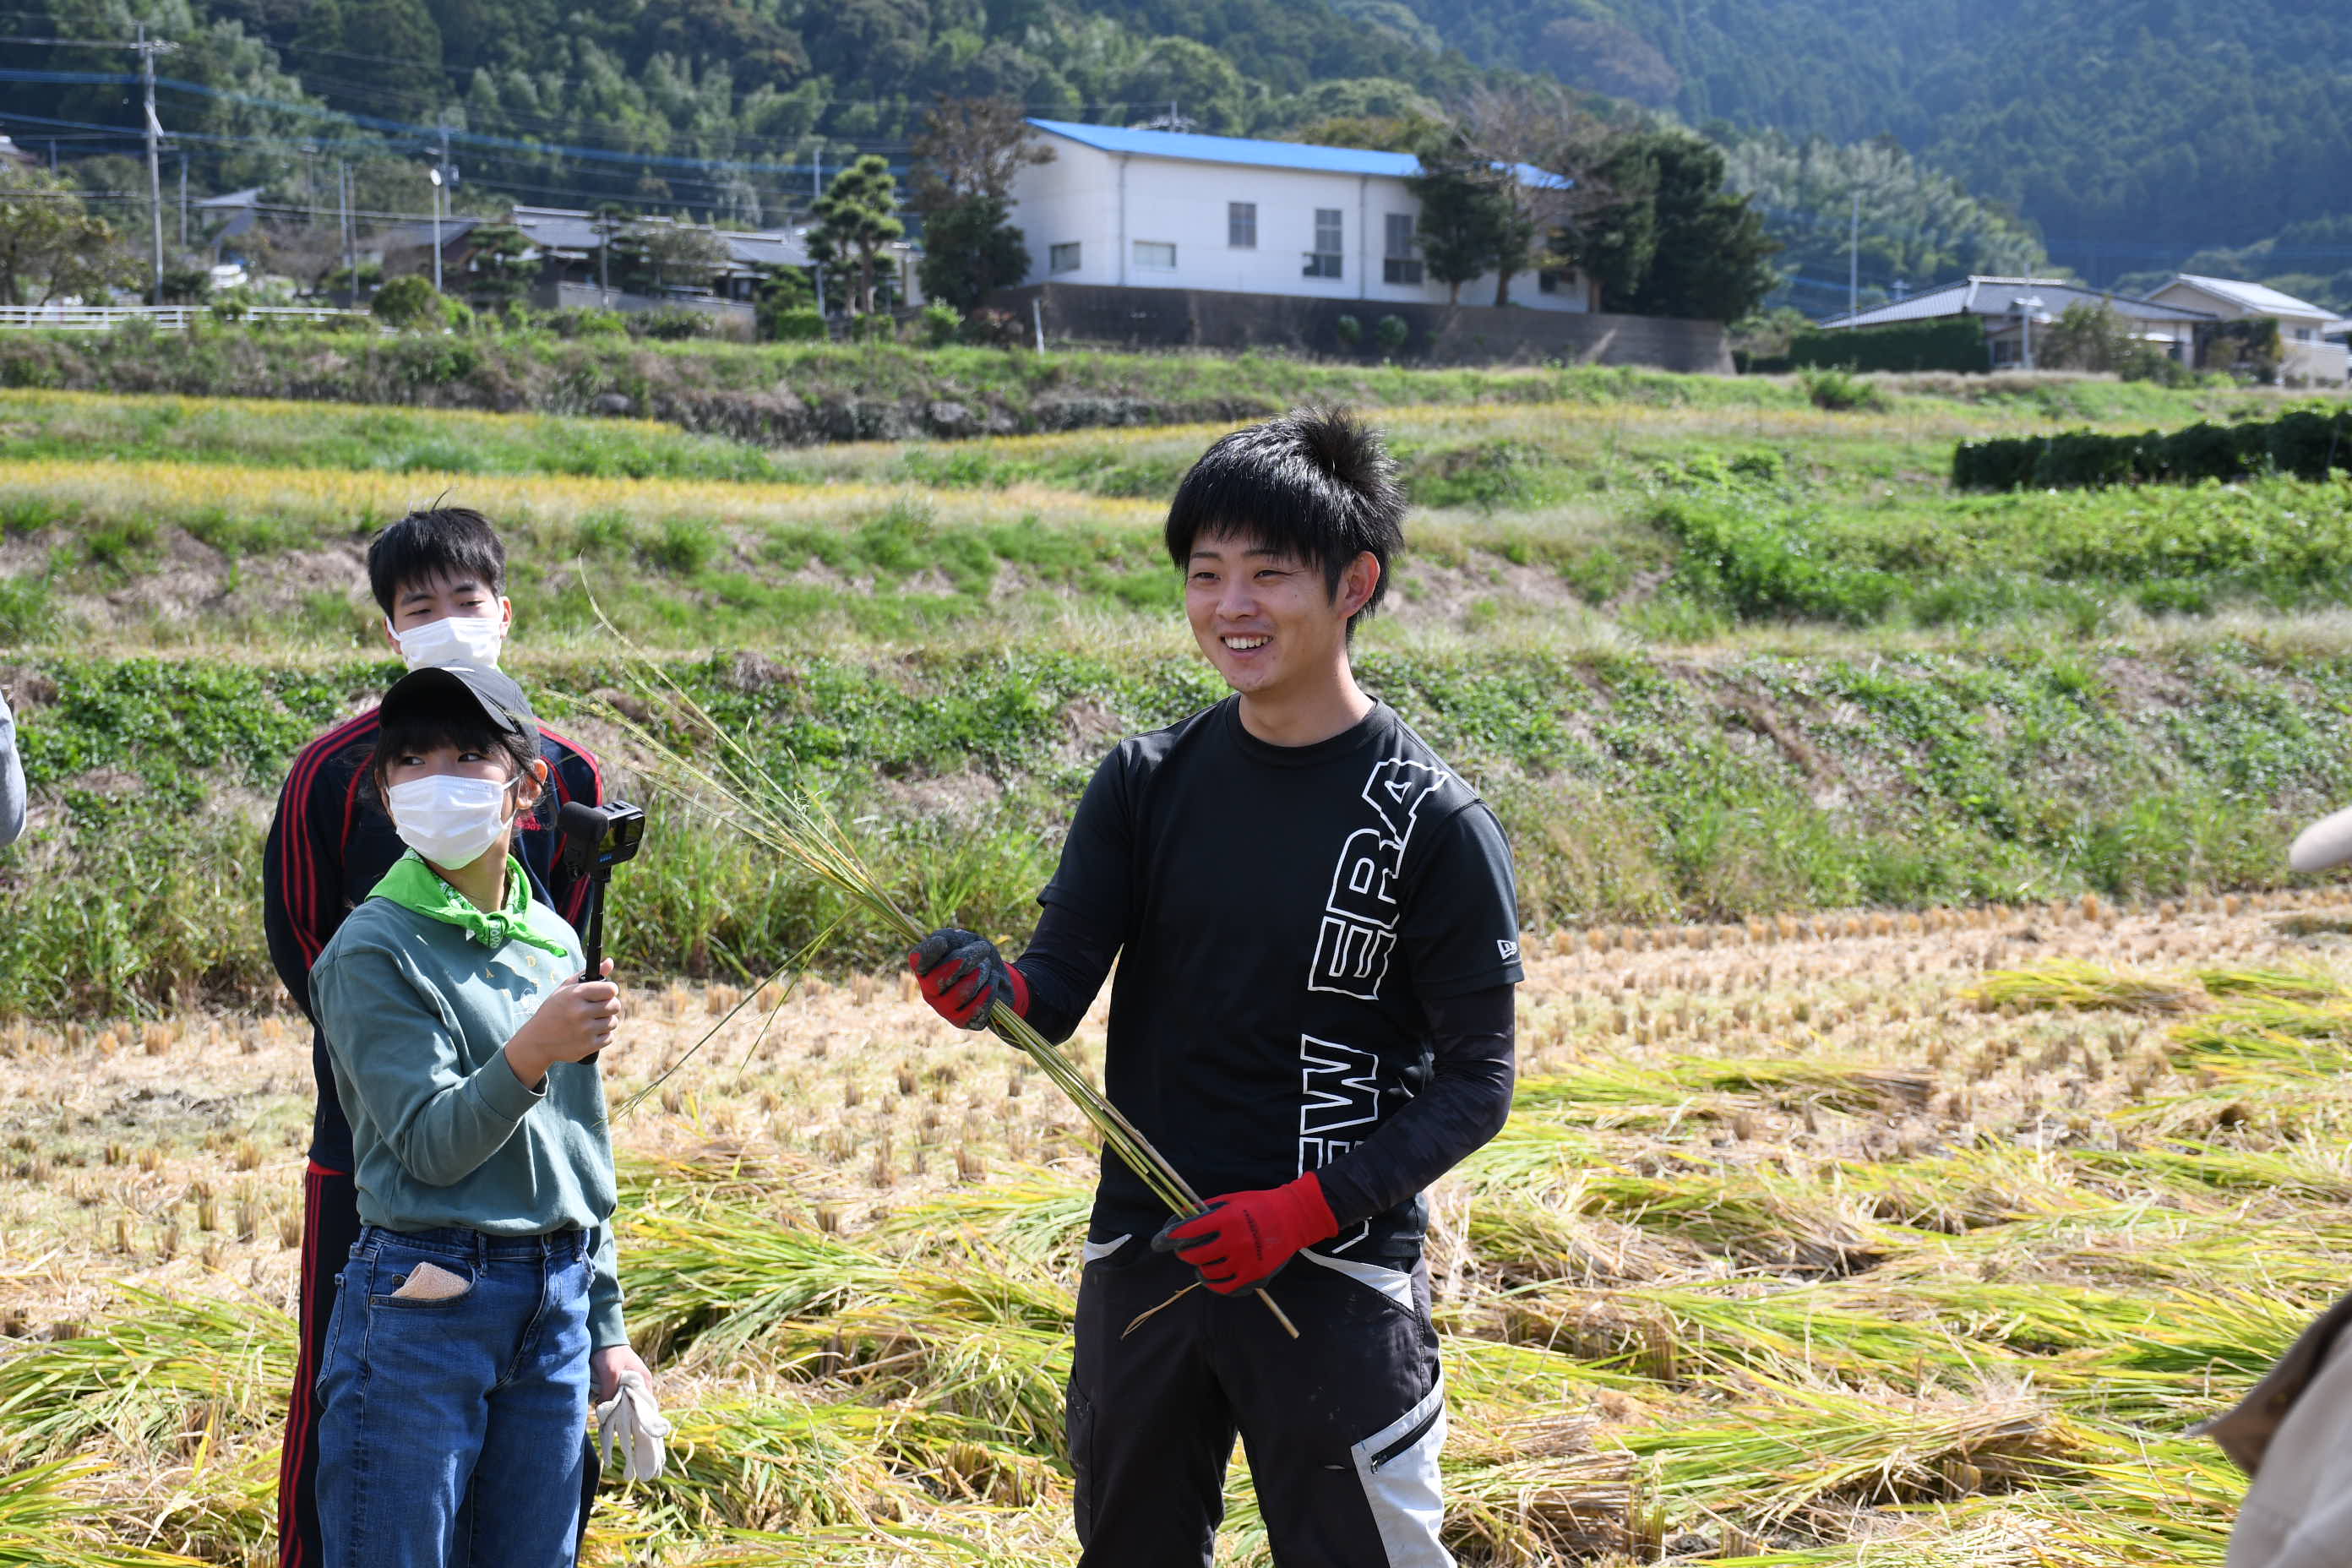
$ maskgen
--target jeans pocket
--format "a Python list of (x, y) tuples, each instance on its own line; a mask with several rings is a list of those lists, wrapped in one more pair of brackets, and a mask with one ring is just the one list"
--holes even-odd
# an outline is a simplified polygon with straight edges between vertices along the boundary
[(472, 1297), (478, 1279), (475, 1264), (457, 1258), (388, 1244), (379, 1249), (367, 1272), (370, 1309), (428, 1312), (456, 1309)]

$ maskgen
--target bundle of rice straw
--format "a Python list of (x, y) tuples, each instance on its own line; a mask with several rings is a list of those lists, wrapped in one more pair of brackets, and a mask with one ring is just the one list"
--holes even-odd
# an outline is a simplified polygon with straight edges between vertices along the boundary
[[(911, 948), (930, 933), (898, 907), (866, 868), (831, 813), (818, 799), (783, 786), (673, 679), (631, 647), (639, 687), (658, 709), (709, 743), (693, 755), (666, 742), (646, 724), (608, 705), (604, 714), (640, 748), (640, 769), (669, 784), (710, 818), (742, 834), (862, 908)], [(1108, 1145), (1173, 1213), (1189, 1217), (1205, 1213), (1207, 1205), (1191, 1185), (1061, 1050), (1000, 1000), (989, 1013), (992, 1032), (1026, 1054), (1095, 1126)], [(1263, 1288), (1256, 1293), (1293, 1339), (1298, 1331)]]

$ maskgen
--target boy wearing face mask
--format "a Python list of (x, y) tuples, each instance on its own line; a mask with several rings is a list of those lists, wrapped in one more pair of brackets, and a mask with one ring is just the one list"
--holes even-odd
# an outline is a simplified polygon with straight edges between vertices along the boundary
[[(352, 1133), (362, 1231), (344, 1265), (317, 1384), (323, 1562), (330, 1568), (456, 1568), (471, 1563), (555, 1568), (576, 1561), (591, 1384), (604, 1398), (626, 1372), (652, 1379), (626, 1342), (611, 1222), (616, 1194), (600, 1074), (582, 1059), (609, 1046), (619, 1003), (609, 980), (583, 980), (583, 954), (572, 927), (536, 897), (511, 843), (551, 775), (539, 731), (519, 686), (495, 670), (425, 668), (404, 677), (385, 696), (368, 777), (406, 848), (329, 942), (310, 973), (310, 994)], [(467, 1506), (477, 1472), (496, 1486)]]
[[(380, 732), (381, 710), (372, 708), (315, 740), (297, 758), (280, 796), (265, 850), (265, 927), (274, 964), (296, 1004), (316, 1023), (310, 982), (310, 968), (343, 922), (403, 855), (404, 847), (365, 776)], [(486, 518), (467, 508), (438, 508), (413, 513), (379, 533), (367, 552), (370, 587), (384, 618), (386, 640), (414, 669), (455, 665), (493, 670), (511, 620), (502, 543)], [(313, 1035), (313, 1062), (318, 1095), (306, 1181), (299, 1321), (302, 1331), (279, 1479), (280, 1568), (320, 1568), (321, 1536), (316, 1499), (318, 1410), (313, 1387), (336, 1298), (335, 1274), (360, 1233), (351, 1130), (337, 1091), (323, 1037)], [(583, 915), (590, 885), (563, 872), (554, 830), (555, 810), (564, 801), (603, 804), (602, 774), (590, 753), (542, 726), (538, 729), (540, 756), (548, 767), (547, 805), (520, 824), (513, 849), (544, 901), (570, 924)]]

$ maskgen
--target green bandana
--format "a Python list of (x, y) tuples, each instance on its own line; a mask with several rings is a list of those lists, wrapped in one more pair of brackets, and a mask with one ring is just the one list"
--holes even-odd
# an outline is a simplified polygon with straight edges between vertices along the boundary
[(460, 927), (475, 939), (495, 951), (511, 939), (561, 955), (566, 951), (564, 945), (533, 931), (527, 921), (532, 893), (522, 866), (509, 854), (507, 863), (508, 905), (501, 912), (484, 912), (434, 871), (413, 848), (405, 853), (373, 888), (372, 896), (384, 898), (425, 918)]

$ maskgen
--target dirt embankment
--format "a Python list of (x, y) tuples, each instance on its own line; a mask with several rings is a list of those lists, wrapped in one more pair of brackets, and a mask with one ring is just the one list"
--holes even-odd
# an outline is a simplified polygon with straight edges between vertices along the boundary
[[(775, 445), (961, 437), (1242, 419), (1268, 416), (1303, 398), (1327, 398), (1366, 405), (1411, 401), (1519, 401), (1558, 395), (1558, 375), (1521, 371), (1422, 372), (1276, 359), (971, 350), (920, 351), (887, 344), (834, 346), (650, 343), (618, 338), (566, 340), (541, 334), (463, 336), (384, 335), (367, 331), (280, 332), (201, 328), (189, 333), (0, 334), (0, 386), (293, 399), (667, 419), (690, 430)], [(1679, 402), (1678, 377), (1654, 375), (1642, 383)]]

